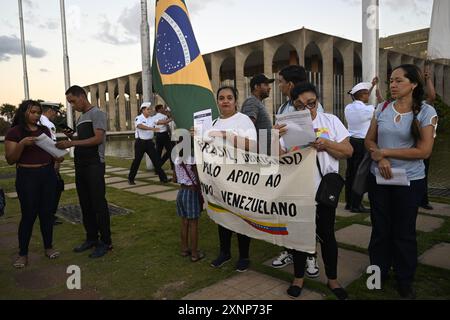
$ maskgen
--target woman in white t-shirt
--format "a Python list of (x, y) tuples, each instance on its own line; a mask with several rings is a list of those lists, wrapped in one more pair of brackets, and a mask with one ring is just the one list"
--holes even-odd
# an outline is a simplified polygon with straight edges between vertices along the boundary
[[(353, 149), (349, 141), (349, 133), (340, 120), (335, 116), (331, 114), (323, 113), (317, 111), (318, 103), (318, 97), (316, 89), (314, 85), (309, 83), (303, 83), (296, 86), (291, 92), (291, 99), (296, 110), (309, 110), (313, 121), (313, 126), (316, 133), (317, 139), (312, 145), (317, 151), (317, 156), (322, 175), (335, 172), (339, 173), (339, 159), (345, 159), (351, 157)], [(338, 299), (345, 300), (347, 297), (347, 293), (341, 286), (337, 280), (337, 267), (338, 249), (334, 231), (336, 209), (318, 203), (316, 207), (316, 233), (320, 243), (322, 256), (328, 281), (327, 286), (334, 293)], [(288, 295), (295, 298), (300, 296), (303, 286), (305, 270), (305, 265), (308, 254), (303, 252), (293, 250), (294, 270), (295, 279), (287, 291)], [(321, 176), (318, 169), (315, 176), (315, 186), (317, 190), (321, 180)], [(281, 153), (285, 152), (283, 138), (280, 138)], [(285, 127), (280, 127), (280, 135), (284, 135), (287, 131)]]
[[(256, 146), (257, 134), (254, 124), (249, 117), (237, 111), (237, 98), (238, 94), (235, 88), (226, 86), (219, 89), (217, 93), (217, 100), (220, 113), (220, 117), (213, 122), (213, 127), (209, 134), (212, 137), (221, 137), (229, 139), (236, 146), (241, 146), (248, 150)], [(218, 224), (219, 239), (220, 241), (220, 251), (219, 255), (215, 260), (210, 263), (212, 267), (218, 268), (231, 259), (231, 243), (232, 231)], [(236, 265), (237, 272), (243, 272), (247, 270), (250, 264), (249, 255), (250, 238), (244, 235), (237, 234), (239, 250), (239, 259)]]

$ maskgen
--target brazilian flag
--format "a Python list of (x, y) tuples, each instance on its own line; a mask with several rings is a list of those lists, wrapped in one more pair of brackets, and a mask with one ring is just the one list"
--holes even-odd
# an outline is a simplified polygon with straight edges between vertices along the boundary
[(178, 128), (190, 129), (193, 124), (193, 113), (205, 109), (212, 109), (214, 118), (218, 116), (218, 112), (215, 98), (207, 72), (203, 58), (201, 54), (193, 31), (185, 1), (181, 0), (156, 0), (155, 41), (153, 55), (152, 73), (154, 90), (165, 100), (171, 110)]

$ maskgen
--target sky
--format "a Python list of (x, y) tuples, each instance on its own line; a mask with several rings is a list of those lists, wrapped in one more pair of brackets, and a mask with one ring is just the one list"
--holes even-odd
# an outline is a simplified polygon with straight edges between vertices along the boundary
[[(361, 0), (226, 0), (186, 0), (194, 31), (202, 54), (216, 51), (302, 28), (302, 27), (356, 41), (361, 41), (362, 35)], [(65, 0), (69, 57), (70, 61), (71, 84), (86, 85), (141, 71), (142, 69), (140, 39), (140, 0)], [(60, 9), (58, 0), (23, 0), (24, 25), (27, 48), (27, 66), (31, 98), (64, 103), (64, 77)], [(24, 98), (18, 0), (0, 0), (0, 88), (0, 104), (7, 103), (17, 105)], [(380, 0), (380, 37), (429, 27), (431, 19), (432, 0)], [(149, 20), (153, 23), (155, 0), (148, 0)], [(154, 29), (151, 23), (150, 36), (153, 44)]]

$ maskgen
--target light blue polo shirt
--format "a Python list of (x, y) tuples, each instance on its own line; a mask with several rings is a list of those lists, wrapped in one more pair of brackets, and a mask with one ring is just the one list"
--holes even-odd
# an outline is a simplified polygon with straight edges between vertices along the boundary
[[(381, 149), (404, 149), (413, 148), (415, 144), (414, 139), (411, 133), (411, 124), (413, 120), (413, 112), (401, 114), (394, 107), (395, 101), (388, 105), (382, 112), (383, 104), (380, 104), (375, 111), (375, 116), (378, 126), (378, 147)], [(411, 181), (425, 179), (425, 168), (423, 160), (409, 160), (389, 159), (392, 168), (396, 168), (405, 169), (407, 177)], [(436, 110), (430, 105), (423, 103), (417, 118), (419, 122), (419, 127), (422, 128), (433, 125), (432, 121), (437, 115)], [(375, 168), (377, 168), (377, 162), (372, 162), (371, 172), (375, 175)], [(400, 116), (400, 121), (395, 120)]]

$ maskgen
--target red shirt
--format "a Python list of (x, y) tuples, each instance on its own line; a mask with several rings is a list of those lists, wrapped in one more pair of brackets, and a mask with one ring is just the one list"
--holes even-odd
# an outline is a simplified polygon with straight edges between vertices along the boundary
[[(21, 155), (17, 163), (20, 164), (46, 164), (54, 162), (54, 157), (42, 149), (35, 145), (30, 146), (25, 146)], [(43, 133), (50, 137), (51, 137), (50, 131), (45, 127), (40, 127), (35, 131), (22, 131), (18, 125), (9, 129), (5, 137), (5, 141), (12, 141), (18, 143), (25, 137), (38, 137)]]

